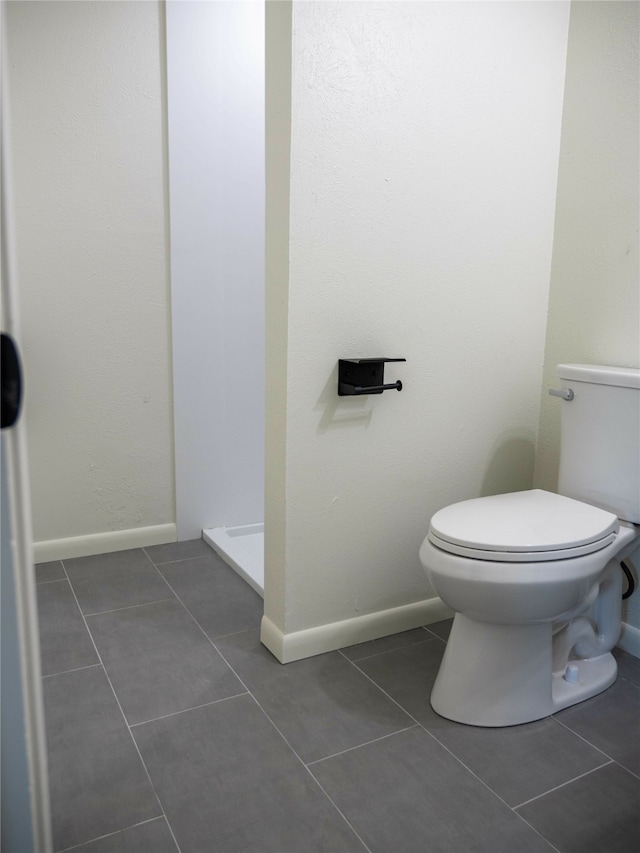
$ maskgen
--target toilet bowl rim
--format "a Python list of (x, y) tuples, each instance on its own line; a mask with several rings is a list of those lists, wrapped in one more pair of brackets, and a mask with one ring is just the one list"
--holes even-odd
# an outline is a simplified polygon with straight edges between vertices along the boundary
[(525, 563), (549, 562), (576, 558), (602, 550), (615, 541), (617, 533), (611, 533), (600, 539), (570, 548), (556, 548), (514, 551), (510, 550), (485, 549), (477, 547), (472, 547), (449, 541), (437, 535), (430, 529), (426, 538), (438, 549), (447, 553), (455, 555), (483, 561), (520, 564)]
[[(473, 498), (453, 503), (441, 508), (431, 517), (428, 530), (433, 542), (444, 550), (482, 559), (485, 552), (497, 555), (502, 553), (532, 555), (514, 558), (514, 562), (569, 558), (600, 549), (611, 542), (610, 534), (618, 532), (620, 521), (615, 514), (599, 506), (543, 489), (529, 489), (520, 491)], [(497, 560), (510, 561), (510, 557), (495, 556)], [(548, 551), (550, 556), (537, 556)]]
[(576, 557), (559, 560), (531, 562), (518, 562), (496, 561), (456, 555), (439, 548), (431, 543), (428, 536), (424, 540), (420, 549), (420, 560), (428, 576), (432, 575), (468, 583), (497, 584), (524, 586), (551, 583), (595, 581), (609, 561), (625, 551), (634, 540), (640, 540), (640, 526), (621, 524), (616, 540), (598, 551)]

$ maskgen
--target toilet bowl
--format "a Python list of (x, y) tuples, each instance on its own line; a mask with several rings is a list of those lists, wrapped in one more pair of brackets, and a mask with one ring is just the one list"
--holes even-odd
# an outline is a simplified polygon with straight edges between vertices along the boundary
[[(640, 535), (640, 529), (619, 522), (615, 515), (546, 491), (530, 491), (473, 500), (446, 508), (444, 522), (437, 512), (419, 554), (436, 593), (455, 613), (454, 622), (431, 698), (432, 707), (442, 716), (466, 724), (482, 726), (507, 726), (539, 719), (599, 693), (614, 682), (618, 668), (610, 652), (619, 637), (622, 576), (618, 561)], [(605, 625), (602, 616), (596, 631), (586, 619), (580, 638), (594, 642), (593, 653), (583, 660), (571, 654), (579, 636), (563, 656), (553, 648), (563, 646), (564, 630), (599, 601), (601, 611), (605, 599), (604, 581), (611, 587), (607, 594), (612, 601)], [(462, 545), (454, 534), (456, 509), (461, 519), (479, 509), (487, 531), (493, 529), (495, 535)], [(544, 516), (556, 532), (565, 520), (573, 535), (555, 536), (543, 524)], [(513, 552), (513, 530), (517, 528), (525, 545)], [(442, 537), (443, 529), (458, 541), (451, 543)], [(501, 544), (495, 532), (496, 527), (506, 533)], [(543, 538), (555, 547), (541, 549)], [(496, 550), (485, 547), (490, 537)], [(495, 523), (491, 527), (492, 509)]]
[[(569, 437), (580, 471), (573, 477), (574, 466), (561, 468), (561, 495), (537, 489), (473, 499), (443, 508), (432, 517), (427, 535), (420, 549), (420, 560), (436, 593), (456, 614), (431, 697), (432, 708), (440, 715), (457, 722), (481, 726), (508, 726), (537, 720), (602, 692), (616, 680), (617, 666), (611, 651), (621, 634), (622, 561), (640, 542), (640, 370), (561, 365), (558, 374), (573, 381), (564, 407), (577, 396), (580, 406), (568, 417), (571, 427), (568, 437), (563, 413), (563, 441)], [(622, 433), (612, 436), (609, 421), (623, 418)], [(607, 389), (608, 412), (602, 413), (602, 385)], [(582, 430), (577, 429), (593, 409), (598, 412)], [(616, 406), (617, 394), (610, 395), (611, 388), (623, 392), (621, 407)], [(595, 468), (595, 475), (585, 478), (585, 469)], [(585, 443), (589, 445), (576, 451), (575, 442)]]

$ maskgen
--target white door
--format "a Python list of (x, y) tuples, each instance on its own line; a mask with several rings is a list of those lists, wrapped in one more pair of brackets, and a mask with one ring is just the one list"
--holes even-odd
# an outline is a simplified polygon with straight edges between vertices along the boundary
[(30, 508), (25, 435), (16, 393), (16, 371), (12, 369), (11, 355), (20, 339), (11, 229), (10, 159), (8, 134), (4, 36), (4, 23), (0, 16), (0, 58), (2, 74), (2, 91), (0, 103), (2, 134), (0, 179), (1, 209), (1, 308), (0, 323), (3, 335), (2, 381), (3, 385), (3, 426), (0, 445), (1, 524), (0, 603), (0, 626), (1, 768), (1, 853), (48, 853), (52, 850), (42, 697), (35, 583), (33, 564)]

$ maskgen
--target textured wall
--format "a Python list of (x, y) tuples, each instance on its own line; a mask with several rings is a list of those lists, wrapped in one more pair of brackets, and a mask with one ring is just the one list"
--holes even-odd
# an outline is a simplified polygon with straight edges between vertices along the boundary
[[(639, 67), (638, 60), (639, 6), (638, 2), (573, 2), (571, 11), (554, 245), (539, 436), (536, 456), (535, 485), (554, 491), (557, 483), (560, 405), (558, 399), (547, 397), (546, 390), (557, 383), (555, 367), (563, 362), (603, 364), (640, 367), (640, 288), (638, 279), (639, 167)], [(627, 621), (640, 628), (640, 593), (636, 593), (628, 604)], [(640, 552), (636, 552), (635, 563), (640, 568)]]
[(546, 389), (556, 383), (555, 367), (563, 362), (640, 366), (640, 291), (638, 277), (639, 169), (639, 136), (638, 23), (640, 5), (635, 2), (572, 3), (562, 130), (555, 232), (539, 438), (536, 463), (536, 484), (554, 490), (557, 480), (560, 408), (557, 399), (546, 396)]
[(165, 213), (159, 6), (153, 2), (10, 2), (8, 12), (8, 43), (10, 59), (19, 278), (27, 390), (26, 417), (30, 458), (35, 540), (49, 540), (159, 525), (174, 521), (167, 246)]
[[(420, 600), (431, 594), (417, 556), (431, 513), (455, 500), (531, 486), (549, 282), (568, 17), (568, 3), (314, 3), (293, 4), (293, 32), (288, 295), (281, 262), (268, 272), (272, 328), (288, 328), (286, 412), (268, 413), (267, 437), (279, 436), (285, 463), (285, 488), (267, 468), (267, 499), (277, 500), (287, 522), (280, 541), (267, 539), (267, 614), (285, 634)], [(405, 356), (408, 363), (387, 367), (387, 380), (403, 379), (405, 391), (352, 399), (336, 397), (338, 357)], [(285, 372), (282, 360), (272, 360), (268, 380), (277, 386)], [(284, 602), (271, 604), (269, 588), (286, 589)]]

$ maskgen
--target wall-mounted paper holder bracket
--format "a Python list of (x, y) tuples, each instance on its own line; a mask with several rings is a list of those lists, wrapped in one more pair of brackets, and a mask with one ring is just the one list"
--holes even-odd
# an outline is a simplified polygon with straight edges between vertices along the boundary
[(403, 386), (401, 380), (388, 384), (384, 384), (384, 363), (389, 362), (405, 362), (406, 358), (362, 358), (358, 359), (339, 359), (338, 396), (349, 396), (369, 394), (380, 394), (384, 391), (393, 389), (401, 391)]

